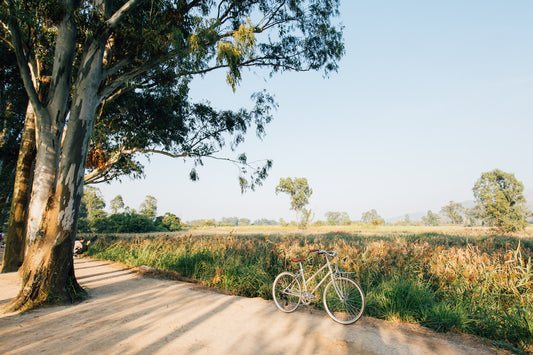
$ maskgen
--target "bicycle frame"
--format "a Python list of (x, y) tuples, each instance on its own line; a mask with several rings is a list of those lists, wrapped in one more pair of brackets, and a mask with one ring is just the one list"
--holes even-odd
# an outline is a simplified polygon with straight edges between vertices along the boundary
[[(302, 262), (298, 262), (300, 270), (299, 273), (303, 282), (303, 284), (304, 292), (308, 292), (312, 294), (316, 292), (318, 289), (328, 277), (329, 276), (331, 276), (332, 280), (334, 280), (334, 274), (335, 274), (332, 269), (328, 256), (326, 256), (326, 263), (319, 269), (310, 277), (306, 279), (303, 267)], [(324, 276), (320, 282), (310, 291), (308, 291), (307, 284), (307, 283), (315, 278), (320, 272), (326, 268), (326, 266), (329, 270), (328, 273)]]
[[(286, 313), (294, 312), (298, 307), (302, 303), (309, 306), (316, 298), (315, 294), (322, 285), (327, 280), (326, 285), (323, 291), (323, 301), (324, 309), (333, 320), (344, 325), (351, 324), (357, 321), (363, 314), (365, 303), (365, 299), (364, 294), (360, 286), (352, 279), (347, 275), (355, 272), (346, 272), (339, 270), (337, 264), (330, 261), (330, 258), (334, 258), (338, 254), (334, 251), (328, 251), (320, 249), (313, 249), (308, 252), (317, 252), (320, 254), (325, 254), (326, 259), (325, 264), (321, 265), (310, 277), (306, 278), (304, 267), (302, 262), (306, 262), (306, 258), (291, 258), (291, 261), (298, 262), (299, 267), (299, 271), (295, 272), (287, 271), (281, 272), (275, 279), (272, 286), (272, 292), (274, 301), (278, 309)], [(309, 286), (310, 282), (317, 283), (315, 287), (309, 291)], [(324, 272), (326, 272), (320, 280), (318, 275)]]

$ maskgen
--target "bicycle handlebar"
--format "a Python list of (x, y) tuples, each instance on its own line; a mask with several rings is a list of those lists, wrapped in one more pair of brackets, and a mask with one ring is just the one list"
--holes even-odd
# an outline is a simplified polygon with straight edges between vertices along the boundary
[(312, 249), (307, 253), (311, 253), (314, 252), (320, 254), (327, 254), (325, 255), (332, 257), (334, 257), (338, 254), (334, 251), (328, 251), (321, 249)]

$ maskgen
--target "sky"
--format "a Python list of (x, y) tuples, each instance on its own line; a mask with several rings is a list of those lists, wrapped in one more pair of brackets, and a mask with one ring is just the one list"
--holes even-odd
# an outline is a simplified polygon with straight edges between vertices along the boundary
[[(198, 169), (200, 180), (195, 183), (187, 179), (192, 163), (160, 156), (152, 156), (146, 164), (146, 178), (98, 185), (107, 203), (119, 193), (127, 206), (137, 209), (147, 194), (157, 198), (159, 215), (170, 211), (185, 221), (229, 217), (295, 220), (288, 195), (275, 195), (275, 188), (281, 177), (306, 177), (313, 191), (308, 207), (314, 212), (315, 220), (324, 220), (327, 211), (346, 211), (352, 220), (359, 220), (363, 212), (374, 209), (386, 219), (432, 211), (437, 212), (451, 200), (458, 202), (473, 200), (472, 188), (483, 173), (497, 168), (515, 175), (530, 192), (533, 188), (533, 21), (533, 2), (529, 0), (411, 1), (380, 0), (372, 1), (344, 1), (341, 5), (340, 21), (344, 26), (346, 54), (341, 60), (339, 71), (324, 78), (322, 72), (276, 74), (271, 79), (262, 71), (243, 71), (243, 82), (234, 93), (225, 80), (225, 72), (214, 72), (192, 82), (190, 95), (197, 101), (207, 100), (220, 109), (250, 106), (250, 94), (265, 88), (274, 95), (279, 106), (263, 140), (259, 140), (253, 132), (236, 152), (246, 152), (250, 161), (272, 159), (274, 164), (264, 185), (255, 190), (241, 195), (236, 167), (226, 162), (206, 160), (206, 165)], [(236, 156), (230, 152), (222, 152), (227, 156)]]

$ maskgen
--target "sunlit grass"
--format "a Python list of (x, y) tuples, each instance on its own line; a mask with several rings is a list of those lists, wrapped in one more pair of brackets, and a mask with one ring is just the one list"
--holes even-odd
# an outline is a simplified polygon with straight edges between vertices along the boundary
[[(296, 256), (305, 256), (309, 248), (320, 248), (336, 250), (343, 256), (336, 259), (340, 268), (354, 273), (354, 277), (362, 285), (367, 297), (366, 314), (380, 318), (421, 324), (439, 331), (458, 331), (507, 342), (523, 349), (530, 349), (533, 339), (533, 252), (533, 240), (528, 233), (522, 236), (496, 236), (489, 232), (475, 234), (467, 228), (454, 235), (443, 230), (428, 232), (416, 228), (412, 233), (379, 227), (371, 233), (333, 227), (302, 231), (268, 227), (265, 231), (246, 228), (219, 228), (168, 235), (148, 236), (103, 236), (88, 250), (91, 256), (125, 263), (129, 265), (145, 265), (177, 273), (198, 280), (207, 286), (215, 287), (243, 296), (271, 298), (271, 287), (274, 277), (281, 271), (296, 268), (289, 258)], [(320, 256), (310, 256), (307, 263), (310, 269), (316, 269), (323, 260)]]

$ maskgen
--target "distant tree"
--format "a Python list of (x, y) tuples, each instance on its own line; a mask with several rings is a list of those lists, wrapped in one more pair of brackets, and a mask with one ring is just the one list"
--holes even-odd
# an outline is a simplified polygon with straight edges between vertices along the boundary
[(118, 212), (119, 210), (123, 210), (125, 206), (123, 199), (121, 195), (118, 195), (110, 201), (110, 207), (113, 214), (119, 213)]
[(441, 218), (438, 214), (434, 213), (430, 210), (428, 210), (427, 215), (422, 217), (422, 221), (424, 225), (429, 226), (437, 226), (440, 224), (440, 220)]
[(378, 225), (383, 224), (385, 223), (384, 219), (379, 215), (375, 209), (371, 210), (363, 213), (362, 216), (361, 221), (366, 224)]
[(245, 226), (250, 225), (251, 222), (250, 219), (246, 218), (240, 218), (238, 222), (238, 225)]
[(303, 209), (309, 202), (309, 198), (313, 191), (309, 186), (308, 182), (306, 178), (288, 178), (281, 178), (279, 183), (275, 190), (276, 194), (280, 192), (287, 193), (291, 198), (291, 205), (290, 209), (295, 211), (296, 215), (296, 219), (297, 223), (301, 220), (301, 216)]
[(451, 223), (455, 225), (462, 224), (464, 219), (463, 216), (465, 209), (461, 203), (455, 203), (454, 201), (450, 201), (449, 204), (442, 207), (440, 212), (446, 217), (450, 220)]
[(180, 218), (173, 214), (169, 212), (166, 212), (162, 219), (162, 224), (170, 231), (177, 231), (182, 229), (183, 225)]
[(301, 219), (299, 222), (299, 226), (305, 228), (311, 223), (314, 218), (314, 214), (311, 209), (303, 208), (302, 207), (301, 214)]
[(274, 220), (264, 219), (266, 218), (260, 218), (262, 219), (258, 219), (253, 222), (253, 225), (278, 225), (278, 221)]
[(207, 220), (202, 220), (200, 224), (201, 227), (211, 227), (216, 226), (216, 224), (215, 220), (211, 219), (205, 219)]
[(471, 227), (476, 226), (482, 224), (483, 221), (480, 217), (480, 209), (476, 207), (472, 207), (474, 208), (466, 208), (464, 214), (464, 225), (468, 227)]
[(329, 211), (325, 213), (326, 221), (327, 219), (328, 224), (333, 225), (345, 225), (350, 223), (350, 219), (349, 215), (345, 212), (341, 212)]
[(152, 196), (148, 195), (144, 198), (146, 199), (141, 203), (139, 212), (152, 220), (154, 220), (156, 216), (157, 212), (157, 199)]
[(480, 212), (480, 216), (488, 225), (493, 226), (503, 232), (512, 232), (524, 230), (527, 225), (527, 218), (529, 214), (529, 210), (527, 206), (527, 202), (523, 194), (524, 187), (522, 183), (517, 180), (514, 174), (504, 172), (498, 169), (482, 174), (480, 179), (476, 182), (473, 190), (475, 199)]
[(402, 222), (406, 224), (407, 225), (411, 224), (412, 223), (410, 218), (409, 214), (406, 214), (403, 219)]
[(81, 203), (81, 209), (85, 209), (87, 217), (90, 223), (96, 219), (106, 215), (103, 209), (104, 209), (106, 205), (103, 196), (101, 192), (98, 188), (91, 186), (85, 186)]
[(233, 226), (237, 226), (239, 223), (239, 218), (237, 217), (224, 217), (221, 219), (221, 223), (222, 225)]

